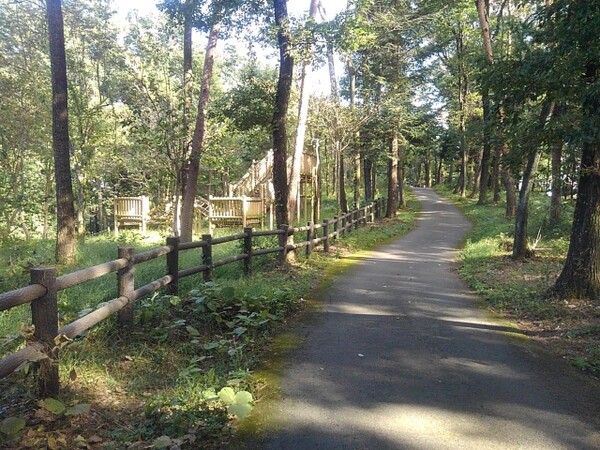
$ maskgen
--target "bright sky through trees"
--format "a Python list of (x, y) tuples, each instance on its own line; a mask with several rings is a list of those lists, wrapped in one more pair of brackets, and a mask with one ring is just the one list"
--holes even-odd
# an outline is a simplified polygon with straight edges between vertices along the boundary
[[(139, 0), (132, 2), (129, 0), (113, 0), (117, 11), (117, 20), (120, 22), (125, 22), (128, 13), (136, 9), (141, 15), (156, 14), (159, 12), (156, 6), (159, 0)], [(316, 75), (313, 79), (312, 88), (313, 92), (328, 93), (330, 89), (328, 71), (325, 65), (316, 70)], [(300, 17), (308, 15), (309, 0), (288, 0), (288, 12), (291, 17)], [(322, 4), (329, 20), (337, 14), (347, 8), (347, 0), (322, 0)], [(272, 59), (273, 64), (277, 64), (276, 54), (277, 50), (276, 48), (265, 49), (265, 53), (258, 55), (270, 60)]]

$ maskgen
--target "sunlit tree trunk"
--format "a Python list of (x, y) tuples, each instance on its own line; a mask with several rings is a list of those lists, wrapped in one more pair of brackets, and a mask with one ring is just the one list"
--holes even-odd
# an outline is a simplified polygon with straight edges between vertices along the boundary
[(195, 198), (198, 184), (200, 157), (203, 146), (206, 129), (207, 111), (213, 74), (214, 61), (216, 54), (220, 28), (220, 24), (215, 20), (209, 33), (206, 50), (201, 85), (201, 89), (198, 104), (198, 113), (191, 146), (189, 167), (187, 176), (188, 176), (183, 199), (181, 217), (181, 238), (182, 242), (188, 242), (192, 240), (194, 207)]
[(398, 206), (398, 152), (399, 144), (398, 133), (395, 128), (392, 132), (392, 137), (390, 141), (390, 151), (388, 163), (388, 195), (386, 213), (386, 217), (390, 218), (395, 217)]
[[(300, 96), (298, 114), (298, 119), (292, 164), (290, 175), (288, 201), (289, 224), (293, 223), (293, 218), (297, 207), (298, 195), (300, 187), (301, 167), (304, 151), (305, 138), (308, 115), (310, 94), (309, 93), (309, 87), (311, 84), (311, 71), (312, 57), (301, 66), (300, 85)], [(310, 0), (309, 16), (311, 21), (316, 20), (318, 0)]]

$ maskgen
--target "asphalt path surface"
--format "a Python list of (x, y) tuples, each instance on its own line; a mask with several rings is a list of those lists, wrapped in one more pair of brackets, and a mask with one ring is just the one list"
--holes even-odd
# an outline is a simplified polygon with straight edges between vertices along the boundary
[(480, 307), (476, 298), (461, 281), (456, 272), (457, 249), (471, 226), (458, 209), (427, 189), (414, 189), (423, 206), (416, 228), (406, 236), (360, 260), (355, 267), (335, 281), (328, 291), (324, 308), (313, 322), (301, 330), (306, 339), (301, 348), (293, 352), (282, 380), (282, 400), (276, 407), (276, 415), (283, 424), (263, 441), (250, 444), (250, 448), (291, 450), (301, 449), (600, 449), (600, 385), (579, 374), (567, 364), (510, 335), (511, 330), (494, 319)]

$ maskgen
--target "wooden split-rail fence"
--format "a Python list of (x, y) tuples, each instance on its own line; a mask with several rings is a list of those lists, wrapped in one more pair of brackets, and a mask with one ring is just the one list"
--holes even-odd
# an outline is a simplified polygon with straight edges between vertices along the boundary
[[(203, 235), (200, 241), (180, 243), (178, 236), (167, 238), (167, 245), (137, 254), (132, 247), (118, 247), (118, 259), (57, 277), (55, 268), (33, 268), (30, 274), (30, 285), (19, 289), (0, 294), (0, 312), (25, 304), (30, 304), (34, 334), (25, 347), (0, 360), (0, 378), (5, 378), (28, 362), (39, 364), (38, 384), (40, 397), (55, 395), (59, 392), (58, 357), (61, 343), (74, 339), (104, 320), (116, 313), (118, 326), (125, 328), (133, 326), (135, 301), (162, 288), (166, 288), (167, 294), (177, 295), (179, 279), (201, 273), (205, 281), (212, 280), (212, 269), (242, 260), (245, 275), (251, 272), (253, 258), (262, 255), (277, 253), (279, 262), (284, 264), (288, 252), (304, 248), (308, 258), (316, 246), (322, 245), (324, 253), (329, 251), (330, 242), (383, 216), (385, 204), (384, 199), (379, 199), (368, 205), (319, 224), (310, 223), (306, 226), (294, 228), (285, 224), (274, 230), (256, 231), (248, 227), (242, 233), (216, 238), (208, 234)], [(70, 323), (59, 328), (58, 301), (58, 292), (115, 272), (117, 277), (118, 296), (102, 305), (92, 312)], [(134, 270), (135, 265), (166, 256), (166, 275), (136, 289)], [(243, 253), (213, 261), (213, 246), (233, 241), (243, 241)], [(203, 256), (200, 266), (179, 270), (179, 252), (200, 248)], [(253, 249), (253, 238), (262, 236), (278, 236), (278, 247)], [(294, 236), (294, 244), (288, 243), (288, 236)], [(297, 240), (305, 232), (305, 240)]]

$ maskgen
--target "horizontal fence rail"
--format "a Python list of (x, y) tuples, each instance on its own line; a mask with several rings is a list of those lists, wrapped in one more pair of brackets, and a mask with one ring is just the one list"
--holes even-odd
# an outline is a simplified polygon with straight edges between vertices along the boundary
[[(119, 327), (132, 327), (134, 319), (133, 310), (136, 300), (165, 288), (168, 295), (178, 295), (178, 279), (202, 273), (203, 281), (211, 281), (213, 269), (243, 260), (243, 272), (248, 275), (252, 269), (252, 259), (257, 256), (277, 253), (279, 264), (284, 263), (289, 252), (304, 248), (308, 258), (316, 246), (323, 245), (323, 252), (329, 252), (330, 240), (335, 240), (358, 228), (382, 217), (385, 205), (384, 199), (379, 199), (364, 207), (324, 221), (320, 224), (310, 223), (302, 227), (281, 226), (277, 229), (256, 231), (249, 227), (244, 228), (243, 233), (216, 238), (209, 234), (202, 235), (202, 240), (182, 244), (176, 236), (168, 238), (165, 246), (135, 254), (132, 247), (119, 247), (117, 259), (57, 277), (55, 268), (36, 268), (31, 270), (29, 286), (0, 294), (0, 312), (25, 304), (30, 304), (34, 333), (33, 340), (24, 347), (0, 360), (0, 378), (6, 377), (26, 363), (31, 362), (47, 366), (39, 372), (47, 375), (38, 381), (40, 396), (56, 395), (59, 389), (58, 366), (55, 361), (58, 357), (57, 337), (64, 336), (67, 340), (76, 338), (116, 313)], [(117, 273), (117, 297), (102, 304), (95, 310), (59, 329), (57, 292), (113, 273)], [(154, 260), (166, 256), (166, 275), (135, 289), (134, 265)], [(235, 241), (243, 241), (243, 252), (213, 261), (213, 246)], [(201, 248), (202, 265), (179, 270), (179, 252)], [(254, 237), (277, 237), (277, 247), (254, 249)]]

